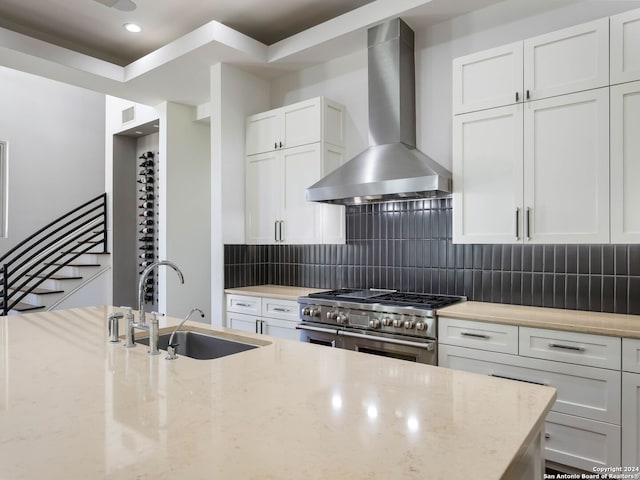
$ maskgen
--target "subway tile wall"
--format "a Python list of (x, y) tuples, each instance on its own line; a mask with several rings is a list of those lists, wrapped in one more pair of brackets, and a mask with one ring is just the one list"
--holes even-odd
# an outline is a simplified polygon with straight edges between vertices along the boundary
[(453, 245), (451, 238), (451, 198), (346, 207), (347, 245), (225, 245), (225, 284), (226, 288), (267, 283), (332, 289), (345, 287), (358, 288), (387, 288), (405, 291), (465, 295), (471, 300), (501, 303), (608, 312), (640, 314), (640, 245)]

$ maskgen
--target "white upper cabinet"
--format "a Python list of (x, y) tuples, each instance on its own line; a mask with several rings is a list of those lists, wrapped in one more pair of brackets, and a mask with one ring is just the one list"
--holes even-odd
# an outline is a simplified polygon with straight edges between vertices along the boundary
[(612, 85), (636, 80), (640, 80), (640, 8), (610, 17), (610, 55), (611, 59), (610, 68), (610, 82)]
[(458, 243), (507, 243), (521, 240), (522, 225), (523, 177), (523, 126), (522, 105), (512, 105), (455, 116), (453, 120), (453, 201), (453, 242)]
[(609, 18), (603, 18), (598, 20), (536, 37), (524, 41), (524, 90), (525, 100), (533, 100), (607, 86), (609, 82)]
[(453, 113), (457, 114), (475, 111), (522, 102), (523, 98), (523, 60), (522, 41), (510, 44), (458, 58), (453, 61)]
[(246, 242), (250, 244), (296, 244), (345, 243), (345, 222), (344, 207), (306, 201), (306, 189), (343, 163), (344, 159), (344, 108), (319, 96), (313, 99), (247, 117), (246, 150)]
[(459, 114), (539, 99), (606, 86), (609, 82), (609, 18), (605, 18), (547, 34), (454, 59), (453, 64), (453, 114)]
[(538, 243), (607, 243), (609, 239), (609, 95), (608, 87), (536, 101), (525, 105), (524, 128), (524, 240)]
[(615, 243), (640, 243), (640, 187), (640, 136), (639, 132), (640, 120), (640, 81), (610, 87), (611, 105), (610, 111), (611, 147), (611, 241)]
[(343, 111), (342, 107), (321, 97), (312, 99), (250, 116), (246, 121), (246, 155), (252, 155), (285, 148), (300, 146), (322, 141), (328, 142), (338, 146), (344, 146)]

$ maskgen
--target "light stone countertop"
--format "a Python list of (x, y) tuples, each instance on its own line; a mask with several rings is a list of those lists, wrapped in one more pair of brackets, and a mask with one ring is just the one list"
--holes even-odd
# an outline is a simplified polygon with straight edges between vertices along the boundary
[[(215, 360), (196, 360), (184, 357), (168, 362), (163, 355), (148, 356), (144, 345), (131, 349), (108, 343), (105, 318), (115, 307), (91, 307), (0, 318), (0, 480), (137, 479), (386, 479), (499, 479), (535, 436), (555, 398), (555, 389), (343, 350), (212, 327), (221, 336), (233, 334), (269, 345)], [(178, 318), (161, 320), (161, 327), (177, 324)]]
[(535, 307), (468, 301), (455, 304), (437, 311), (439, 317), (449, 317), (498, 323), (581, 332), (633, 338), (640, 338), (640, 315), (630, 315)]
[(284, 286), (267, 284), (265, 285), (260, 285), (225, 289), (225, 293), (243, 295), (263, 297), (282, 299), (296, 301), (298, 297), (307, 295), (313, 293), (328, 290), (326, 289), (319, 289), (304, 287)]

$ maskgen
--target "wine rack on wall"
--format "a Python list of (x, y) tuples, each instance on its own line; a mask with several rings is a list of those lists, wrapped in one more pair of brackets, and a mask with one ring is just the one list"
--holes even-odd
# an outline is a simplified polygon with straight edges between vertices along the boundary
[[(140, 218), (137, 238), (138, 252), (138, 275), (141, 275), (145, 268), (158, 260), (158, 213), (157, 208), (158, 204), (157, 171), (157, 153), (147, 151), (138, 157), (138, 217)], [(151, 272), (145, 281), (144, 290), (144, 303), (153, 305), (157, 304), (157, 281), (155, 277), (155, 272)]]

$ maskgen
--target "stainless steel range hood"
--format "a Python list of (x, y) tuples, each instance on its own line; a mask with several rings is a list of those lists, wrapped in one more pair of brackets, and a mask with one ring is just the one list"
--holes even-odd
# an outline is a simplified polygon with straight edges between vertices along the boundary
[(399, 18), (368, 29), (369, 132), (372, 145), (366, 150), (310, 187), (306, 191), (307, 200), (344, 205), (433, 197), (447, 195), (451, 192), (451, 173), (425, 154), (416, 149), (414, 32)]

